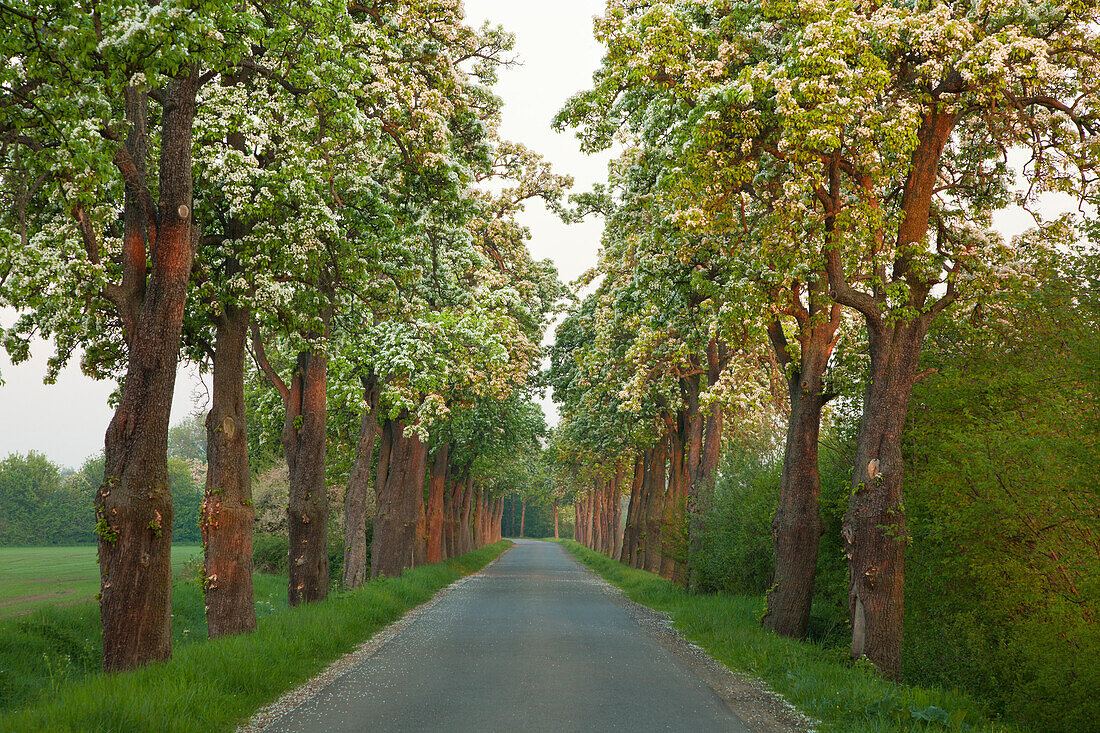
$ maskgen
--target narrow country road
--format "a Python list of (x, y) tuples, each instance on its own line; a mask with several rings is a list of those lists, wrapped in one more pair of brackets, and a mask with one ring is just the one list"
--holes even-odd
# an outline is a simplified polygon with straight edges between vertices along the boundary
[(269, 731), (589, 731), (749, 731), (717, 695), (681, 661), (667, 651), (602, 591), (594, 576), (557, 544), (520, 540), (500, 560), (441, 599), (365, 661), (270, 727)]

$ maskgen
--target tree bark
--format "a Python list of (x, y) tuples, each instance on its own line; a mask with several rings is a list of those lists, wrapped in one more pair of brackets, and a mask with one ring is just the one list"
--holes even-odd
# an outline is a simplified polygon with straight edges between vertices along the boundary
[(559, 508), (558, 503), (556, 500), (552, 503), (553, 512), (554, 530), (554, 538), (557, 539), (559, 538), (559, 519), (558, 512)]
[[(144, 238), (135, 226), (139, 196), (149, 194), (127, 185), (125, 239), (140, 246), (140, 272), (132, 294), (141, 303), (128, 342), (129, 360), (118, 407), (105, 434), (105, 479), (95, 499), (101, 583), (100, 608), (103, 644), (103, 667), (107, 672), (130, 669), (171, 656), (171, 573), (170, 554), (173, 511), (167, 471), (167, 433), (178, 360), (184, 308), (197, 237), (191, 221), (192, 193), (191, 152), (195, 99), (199, 84), (197, 68), (190, 67), (168, 82), (161, 123), (161, 148), (159, 158), (159, 218), (142, 215)], [(128, 152), (142, 154), (148, 142), (144, 135), (146, 96), (127, 91), (127, 122), (140, 125), (140, 134), (132, 134), (127, 143)], [(146, 241), (151, 251), (151, 267), (146, 277)], [(128, 314), (119, 310), (125, 324)]]
[(621, 460), (617, 465), (611, 496), (612, 506), (611, 528), (612, 538), (610, 558), (617, 560), (620, 556), (625, 528), (622, 528), (621, 487), (625, 476), (626, 464)]
[(639, 454), (634, 460), (630, 495), (624, 524), (623, 537), (620, 552), (617, 559), (621, 562), (628, 564), (633, 564), (633, 557), (635, 544), (637, 515), (640, 503), (640, 492), (641, 482), (644, 476), (644, 455)]
[(423, 506), (424, 457), (426, 450), (422, 441), (409, 430), (404, 416), (385, 422), (382, 439), (388, 443), (386, 472), (380, 471), (376, 479), (376, 510), (374, 519), (371, 555), (371, 577), (396, 577), (416, 563), (417, 525)]
[(660, 571), (662, 562), (662, 547), (665, 497), (667, 476), (666, 461), (666, 440), (662, 439), (653, 447), (647, 492), (646, 537), (643, 569), (656, 573)]
[[(455, 538), (457, 526), (456, 508), (460, 501), (458, 494), (459, 489), (457, 482), (450, 482), (449, 488), (444, 492), (443, 511), (443, 554), (444, 560), (455, 556)], [(451, 470), (448, 466), (448, 475)]]
[(916, 379), (918, 358), (929, 320), (923, 317), (913, 323), (869, 328), (871, 372), (864, 399), (864, 410), (856, 446), (856, 465), (848, 511), (845, 515), (842, 532), (849, 561), (849, 607), (852, 624), (851, 656), (855, 659), (866, 656), (887, 676), (900, 680), (904, 593), (904, 555), (909, 533), (902, 502), (904, 464), (901, 446), (902, 433), (912, 389)]
[(473, 501), (473, 479), (472, 475), (466, 475), (462, 496), (462, 509), (459, 527), (459, 554), (465, 554), (475, 549), (472, 523)]
[(428, 531), (427, 552), (427, 563), (435, 563), (443, 560), (443, 551), (444, 497), (449, 459), (449, 443), (443, 443), (437, 448), (433, 458), (429, 486), (427, 513), (427, 527)]
[(289, 561), (289, 605), (322, 600), (327, 596), (329, 582), (328, 543), (328, 503), (325, 479), (327, 399), (327, 354), (322, 350), (304, 351), (299, 354), (289, 392), (282, 442), (288, 466), (289, 479), (288, 528), (290, 542)]
[(371, 483), (371, 468), (374, 457), (374, 448), (378, 433), (378, 414), (381, 388), (376, 379), (372, 376), (362, 378), (364, 397), (367, 407), (362, 416), (356, 457), (345, 497), (345, 540), (343, 574), (343, 585), (346, 590), (359, 587), (366, 581), (368, 572), (366, 537), (367, 504)]
[(527, 504), (525, 497), (522, 501), (520, 524), (520, 531), (519, 535), (522, 539), (525, 535), (525, 524), (526, 502)]
[[(851, 657), (868, 657), (885, 676), (901, 679), (904, 549), (908, 539), (902, 499), (903, 475), (901, 436), (923, 342), (933, 319), (956, 298), (955, 281), (948, 281), (946, 293), (929, 306), (928, 300), (932, 285), (914, 264), (914, 250), (925, 241), (943, 151), (959, 116), (934, 102), (922, 121), (899, 204), (902, 215), (897, 234), (897, 249), (893, 263), (892, 282), (904, 284), (908, 294), (906, 307), (917, 316), (909, 320), (895, 316), (887, 300), (888, 283), (883, 272), (873, 294), (857, 290), (848, 282), (838, 247), (825, 247), (823, 253), (832, 300), (862, 312), (867, 328), (871, 364), (857, 444), (851, 496), (842, 531), (849, 560), (849, 607), (852, 625)], [(835, 191), (837, 174), (832, 172), (830, 186)], [(832, 222), (826, 219), (826, 233), (831, 232)]]
[[(207, 443), (207, 469), (206, 486), (200, 521), (204, 552), (204, 595), (209, 638), (252, 631), (256, 625), (252, 572), (253, 566), (252, 538), (254, 515), (251, 491), (244, 392), (244, 373), (250, 314), (248, 308), (229, 303), (216, 322), (211, 408), (206, 419)], [(231, 261), (227, 270), (231, 273), (236, 272), (236, 262)]]
[(810, 283), (809, 310), (795, 313), (798, 325), (799, 363), (795, 366), (782, 326), (777, 319), (769, 323), (768, 330), (778, 362), (787, 370), (790, 411), (778, 506), (772, 520), (772, 530), (775, 552), (775, 569), (762, 624), (785, 637), (804, 638), (809, 624), (817, 564), (819, 537), (824, 531), (819, 509), (820, 481), (818, 465), (818, 450), (821, 412), (830, 397), (825, 393), (824, 376), (835, 342), (835, 335), (840, 323), (839, 305), (830, 305), (831, 315), (826, 321), (819, 317), (825, 310), (820, 282)]

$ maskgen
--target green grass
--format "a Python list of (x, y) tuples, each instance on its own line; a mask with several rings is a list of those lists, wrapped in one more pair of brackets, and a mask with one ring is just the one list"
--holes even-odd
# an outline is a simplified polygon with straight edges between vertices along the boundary
[[(96, 559), (96, 544), (56, 547), (0, 547), (0, 618), (22, 614), (43, 608), (91, 600), (99, 590), (99, 571)], [(179, 544), (172, 547), (172, 568), (178, 572), (191, 558), (199, 556), (201, 549), (197, 544)]]
[[(32, 704), (36, 700), (59, 694), (67, 687), (100, 670), (102, 647), (98, 604), (92, 600), (68, 605), (47, 607), (32, 613), (0, 619), (0, 714)], [(193, 643), (205, 641), (207, 634), (203, 597), (198, 582), (180, 572), (173, 586), (173, 648), (177, 651)], [(256, 574), (254, 578), (257, 618), (261, 619), (287, 607), (287, 576)]]
[(571, 540), (559, 540), (562, 545), (586, 565), (620, 589), (634, 601), (668, 614), (677, 630), (730, 668), (759, 677), (805, 714), (823, 723), (819, 730), (852, 733), (876, 733), (886, 731), (942, 731), (946, 730), (1013, 731), (1017, 729), (988, 720), (983, 704), (960, 692), (927, 689), (885, 681), (869, 668), (848, 662), (846, 648), (789, 640), (761, 628), (759, 621), (764, 609), (764, 597), (711, 594), (693, 594), (653, 574), (616, 562)]
[[(0, 715), (0, 731), (139, 731), (230, 731), (259, 708), (320, 672), (324, 667), (450, 583), (481, 568), (513, 544), (503, 541), (449, 561), (408, 570), (401, 577), (377, 579), (354, 591), (334, 593), (326, 601), (294, 607), (265, 610), (254, 633), (219, 639), (182, 642), (170, 661), (128, 673), (109, 675), (95, 672), (74, 683), (55, 685), (21, 711)], [(83, 655), (89, 640), (86, 626), (73, 630), (61, 624), (43, 637), (75, 645)], [(192, 609), (175, 615), (174, 622), (199, 635), (200, 595), (197, 616)], [(0, 627), (0, 665), (7, 665)], [(25, 617), (30, 620), (68, 609), (57, 609)], [(285, 577), (269, 576), (281, 582), (278, 590), (285, 595)]]

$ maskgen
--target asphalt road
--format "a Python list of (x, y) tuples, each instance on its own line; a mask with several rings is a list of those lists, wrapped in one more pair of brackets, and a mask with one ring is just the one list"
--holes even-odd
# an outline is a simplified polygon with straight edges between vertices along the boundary
[(269, 731), (610, 731), (749, 731), (710, 687), (658, 643), (601, 590), (593, 575), (560, 547), (552, 543), (520, 541), (498, 561), (445, 596), (369, 658), (270, 727)]

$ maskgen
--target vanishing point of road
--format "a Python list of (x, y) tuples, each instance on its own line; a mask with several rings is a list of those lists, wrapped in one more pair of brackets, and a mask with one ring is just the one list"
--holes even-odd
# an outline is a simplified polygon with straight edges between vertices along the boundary
[(556, 543), (519, 541), (501, 559), (445, 595), (364, 661), (271, 726), (268, 731), (396, 731), (734, 731), (740, 733), (749, 731), (717, 694), (682, 661), (667, 650), (604, 591), (600, 582)]

